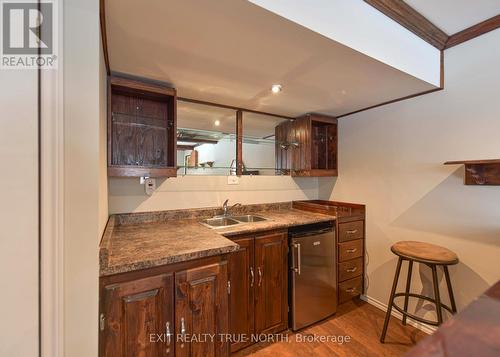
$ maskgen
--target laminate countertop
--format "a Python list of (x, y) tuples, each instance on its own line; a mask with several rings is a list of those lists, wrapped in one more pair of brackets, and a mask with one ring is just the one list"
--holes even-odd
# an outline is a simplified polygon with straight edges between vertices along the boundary
[(100, 245), (100, 276), (105, 276), (191, 260), (211, 256), (229, 253), (237, 250), (239, 246), (227, 237), (248, 233), (252, 233), (334, 220), (334, 216), (308, 212), (294, 209), (288, 204), (274, 204), (270, 205), (261, 205), (243, 206), (232, 214), (252, 214), (266, 217), (266, 221), (237, 224), (226, 228), (212, 229), (199, 223), (201, 219), (213, 216), (221, 212), (217, 209), (202, 209), (169, 211), (116, 215), (112, 215), (109, 220)]

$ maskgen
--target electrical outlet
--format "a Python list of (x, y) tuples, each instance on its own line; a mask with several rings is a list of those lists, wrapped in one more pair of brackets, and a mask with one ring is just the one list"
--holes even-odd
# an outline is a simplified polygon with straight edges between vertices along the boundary
[(150, 196), (153, 194), (156, 189), (156, 180), (153, 178), (147, 178), (144, 180), (145, 188), (145, 193)]
[(227, 177), (227, 184), (230, 185), (239, 185), (239, 178), (238, 176), (230, 175), (228, 176)]

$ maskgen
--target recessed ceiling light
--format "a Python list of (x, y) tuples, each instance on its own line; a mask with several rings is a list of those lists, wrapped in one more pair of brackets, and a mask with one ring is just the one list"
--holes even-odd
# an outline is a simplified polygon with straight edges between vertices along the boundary
[(215, 126), (219, 126), (220, 125), (220, 121), (219, 120), (215, 120), (214, 124)]
[(271, 91), (276, 94), (277, 93), (281, 92), (282, 90), (282, 85), (278, 84), (274, 84), (273, 86), (272, 84)]

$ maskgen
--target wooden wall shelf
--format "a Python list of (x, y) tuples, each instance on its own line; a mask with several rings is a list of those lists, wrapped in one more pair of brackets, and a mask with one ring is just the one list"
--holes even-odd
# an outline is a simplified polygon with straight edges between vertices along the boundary
[(445, 165), (458, 165), (462, 164), (465, 165), (465, 174), (464, 183), (467, 185), (500, 185), (500, 159), (493, 160), (475, 160), (455, 161), (451, 161), (445, 162)]

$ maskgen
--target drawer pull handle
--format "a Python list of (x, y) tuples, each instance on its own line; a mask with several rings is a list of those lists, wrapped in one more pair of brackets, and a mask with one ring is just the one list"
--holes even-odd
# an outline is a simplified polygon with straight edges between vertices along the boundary
[(166, 337), (167, 347), (169, 347), (171, 343), (171, 337), (172, 335), (170, 331), (170, 323), (168, 322), (166, 322)]
[(254, 274), (253, 267), (250, 267), (251, 282), (250, 285), (252, 288), (254, 285), (254, 278), (255, 280)]
[(356, 229), (352, 229), (354, 230), (347, 230), (346, 233), (349, 234), (355, 234), (359, 231)]
[(349, 253), (355, 253), (357, 250), (357, 248), (350, 248), (352, 249), (347, 249), (346, 252)]
[(356, 288), (349, 288), (347, 289), (346, 290), (347, 293), (352, 293), (356, 292)]
[(349, 268), (345, 270), (350, 273), (357, 271), (357, 267), (352, 267), (354, 268)]
[(262, 272), (260, 267), (258, 267), (259, 280), (258, 285), (260, 287), (262, 283)]

